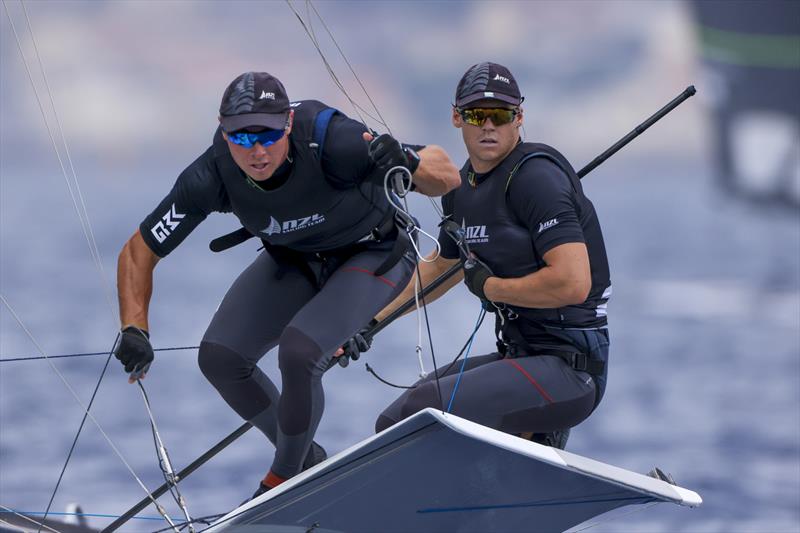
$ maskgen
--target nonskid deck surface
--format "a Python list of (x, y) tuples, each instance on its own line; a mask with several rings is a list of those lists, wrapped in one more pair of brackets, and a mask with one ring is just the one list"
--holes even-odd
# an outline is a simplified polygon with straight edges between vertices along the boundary
[(528, 530), (535, 523), (537, 531), (563, 531), (603, 513), (626, 505), (665, 501), (694, 508), (703, 502), (698, 494), (660, 480), (518, 438), (433, 409), (427, 409), (386, 430), (357, 444), (228, 514), (209, 530), (215, 532), (375, 532), (503, 531)]

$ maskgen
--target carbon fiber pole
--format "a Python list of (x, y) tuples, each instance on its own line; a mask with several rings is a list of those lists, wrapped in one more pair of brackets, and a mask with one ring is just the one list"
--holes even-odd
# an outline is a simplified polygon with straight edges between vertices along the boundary
[[(176, 474), (176, 480), (179, 482), (189, 475), (253, 427), (249, 422), (246, 422), (186, 467)], [(149, 496), (140, 501), (109, 525), (103, 529), (101, 533), (109, 533), (116, 530), (132, 518), (139, 512), (152, 503)], [(155, 490), (151, 492), (153, 498), (157, 498), (166, 493), (169, 489), (169, 485), (165, 483)]]

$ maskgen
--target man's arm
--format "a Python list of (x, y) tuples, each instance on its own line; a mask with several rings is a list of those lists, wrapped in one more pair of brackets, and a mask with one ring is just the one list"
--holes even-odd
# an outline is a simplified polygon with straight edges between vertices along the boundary
[(510, 278), (488, 277), (483, 288), (487, 298), (492, 301), (530, 308), (555, 308), (583, 303), (588, 296), (591, 286), (591, 274), (588, 254), (585, 244), (581, 242), (560, 244), (547, 251), (542, 257), (547, 265), (537, 271), (519, 278)]
[(133, 325), (142, 330), (149, 331), (148, 318), (148, 311), (153, 285), (153, 270), (160, 259), (145, 243), (138, 229), (126, 243), (119, 254), (117, 270), (117, 283), (121, 323), (122, 328)]
[(418, 192), (428, 196), (441, 196), (460, 186), (461, 182), (460, 174), (443, 148), (435, 145), (428, 145), (419, 151), (420, 163), (412, 178)]
[[(375, 316), (375, 320), (381, 321), (404, 303), (414, 297), (415, 291), (415, 284), (418, 274), (422, 282), (424, 288), (430, 284), (453, 265), (460, 261), (457, 259), (448, 259), (440, 256), (432, 262), (419, 261), (419, 269), (414, 275), (409, 283), (397, 298), (388, 305)], [(463, 279), (463, 271), (460, 270), (430, 294), (425, 296), (425, 302), (428, 304), (436, 300)], [(434, 257), (432, 253), (427, 259)]]

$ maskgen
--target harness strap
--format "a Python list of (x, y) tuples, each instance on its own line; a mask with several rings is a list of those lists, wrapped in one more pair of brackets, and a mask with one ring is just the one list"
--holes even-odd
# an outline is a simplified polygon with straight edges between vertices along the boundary
[(605, 361), (592, 358), (588, 355), (577, 350), (564, 350), (542, 346), (533, 345), (524, 338), (516, 322), (507, 318), (501, 319), (499, 315), (504, 310), (496, 310), (497, 315), (495, 325), (498, 349), (504, 356), (512, 358), (530, 356), (550, 355), (560, 357), (573, 369), (595, 375), (603, 375), (606, 365)]
[(255, 236), (245, 228), (242, 227), (232, 232), (216, 238), (209, 243), (209, 247), (212, 252), (221, 252), (243, 243), (253, 237)]

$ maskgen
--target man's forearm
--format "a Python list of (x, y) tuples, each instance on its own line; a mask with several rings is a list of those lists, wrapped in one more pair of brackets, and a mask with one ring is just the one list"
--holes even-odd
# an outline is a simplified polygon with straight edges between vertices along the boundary
[(153, 271), (159, 258), (151, 252), (137, 231), (125, 245), (119, 255), (117, 270), (117, 281), (121, 326), (133, 325), (141, 329), (149, 331), (148, 316), (148, 311), (153, 285)]
[[(416, 272), (409, 283), (400, 295), (381, 311), (375, 317), (379, 322), (383, 320), (396, 309), (406, 302), (413, 298), (416, 291), (416, 281), (418, 273), (424, 287), (429, 285), (459, 260), (455, 259), (445, 259), (440, 257), (436, 261), (429, 263), (420, 261), (419, 265), (420, 273)], [(426, 304), (433, 302), (463, 279), (463, 272), (459, 271), (429, 294), (425, 296)]]
[(458, 187), (461, 182), (458, 170), (454, 165), (445, 151), (438, 146), (429, 145), (419, 151), (420, 163), (413, 176), (413, 180), (419, 193), (429, 196), (441, 196)]

